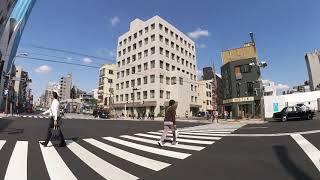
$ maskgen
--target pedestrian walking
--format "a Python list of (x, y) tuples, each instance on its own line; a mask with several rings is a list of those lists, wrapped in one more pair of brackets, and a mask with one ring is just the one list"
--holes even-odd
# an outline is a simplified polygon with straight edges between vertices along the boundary
[(151, 113), (149, 111), (148, 115), (148, 119), (149, 119), (153, 118), (151, 117)]
[(64, 137), (60, 128), (61, 123), (61, 119), (59, 113), (59, 105), (58, 96), (57, 92), (53, 92), (53, 99), (52, 103), (50, 107), (47, 111), (43, 113), (43, 115), (48, 114), (50, 114), (50, 118), (49, 127), (48, 127), (46, 140), (43, 142), (41, 142), (42, 145), (46, 147), (52, 136), (52, 131), (58, 131), (59, 138), (60, 140), (59, 147), (65, 147), (66, 145), (66, 143)]
[(225, 110), (224, 113), (224, 117), (226, 121), (228, 118), (228, 111)]
[(177, 104), (174, 100), (170, 100), (169, 102), (169, 106), (166, 111), (165, 113), (164, 124), (164, 129), (161, 138), (158, 142), (158, 145), (162, 147), (163, 147), (164, 143), (164, 141), (168, 133), (169, 129), (171, 129), (173, 135), (173, 139), (172, 144), (173, 145), (177, 144), (176, 138), (176, 117), (175, 119), (176, 114)]

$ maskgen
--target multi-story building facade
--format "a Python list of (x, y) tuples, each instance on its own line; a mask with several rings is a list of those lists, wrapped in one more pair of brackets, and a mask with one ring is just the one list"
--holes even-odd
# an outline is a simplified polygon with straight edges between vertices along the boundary
[(72, 74), (67, 74), (69, 75), (60, 78), (60, 82), (59, 83), (60, 87), (59, 94), (59, 99), (62, 100), (66, 100), (71, 98), (70, 96), (72, 85)]
[[(6, 75), (11, 71), (19, 44), (25, 25), (31, 12), (31, 10), (36, 0), (20, 0), (10, 1), (4, 0), (5, 3), (3, 4), (3, 0), (1, 0), (1, 9), (7, 8), (6, 9), (0, 20), (1, 21), (0, 26), (0, 45), (1, 43), (0, 50), (0, 74), (1, 72), (0, 81), (0, 108), (3, 109), (5, 104), (5, 99), (3, 95), (3, 90), (7, 89), (8, 79)], [(3, 8), (3, 6), (8, 5)]]
[(98, 97), (98, 104), (99, 106), (103, 106), (110, 107), (114, 102), (114, 85), (115, 75), (116, 65), (114, 64), (105, 64), (100, 67), (99, 78)]
[(14, 92), (15, 90), (15, 107), (20, 111), (18, 112), (23, 112), (28, 105), (29, 103), (29, 93), (30, 91), (29, 84), (31, 81), (29, 78), (28, 72), (24, 71), (20, 66), (16, 66), (15, 71)]
[(123, 113), (125, 108), (132, 114), (132, 110), (135, 116), (146, 113), (153, 112), (157, 115), (164, 114), (164, 110), (171, 98), (178, 102), (177, 115), (182, 117), (187, 112), (195, 112), (199, 110), (196, 79), (196, 72), (197, 68), (195, 43), (188, 37), (172, 25), (158, 16), (156, 16), (146, 21), (136, 19), (131, 22), (129, 31), (119, 37), (118, 41), (117, 56), (117, 75), (115, 79), (115, 107), (117, 113)]
[(316, 52), (308, 53), (305, 55), (305, 59), (306, 61), (308, 72), (309, 78), (309, 82), (310, 88), (312, 91), (316, 90), (320, 90), (320, 52), (317, 50), (314, 51)]
[(258, 65), (258, 61), (255, 44), (252, 37), (252, 42), (243, 44), (245, 45), (239, 48), (227, 50), (222, 52), (223, 66), (222, 64), (221, 71), (224, 90), (224, 98), (223, 102), (225, 111), (226, 109), (233, 118), (246, 118), (257, 117), (261, 115), (261, 105), (262, 89), (260, 69)]

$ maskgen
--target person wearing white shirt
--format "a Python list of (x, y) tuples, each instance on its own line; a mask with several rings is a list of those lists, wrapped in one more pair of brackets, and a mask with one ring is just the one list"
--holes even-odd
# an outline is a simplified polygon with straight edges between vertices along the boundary
[(51, 138), (52, 134), (52, 129), (58, 129), (60, 138), (60, 142), (59, 146), (62, 147), (66, 146), (66, 143), (64, 137), (60, 128), (60, 122), (61, 124), (59, 113), (59, 106), (60, 104), (58, 100), (58, 96), (57, 92), (53, 92), (53, 100), (51, 105), (49, 109), (43, 113), (42, 113), (43, 115), (48, 114), (50, 115), (50, 121), (45, 142), (41, 142), (42, 145), (46, 147)]

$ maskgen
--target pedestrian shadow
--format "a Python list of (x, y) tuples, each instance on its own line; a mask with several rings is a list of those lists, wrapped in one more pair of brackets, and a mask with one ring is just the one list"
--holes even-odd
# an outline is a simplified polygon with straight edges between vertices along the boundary
[(0, 119), (0, 135), (1, 133), (16, 134), (23, 133), (23, 129), (9, 128), (7, 127), (14, 121), (12, 120), (4, 119)]
[(288, 150), (287, 147), (280, 145), (276, 145), (272, 147), (279, 160), (281, 164), (288, 173), (297, 180), (312, 180), (312, 178), (308, 175), (293, 162), (290, 158), (288, 154)]

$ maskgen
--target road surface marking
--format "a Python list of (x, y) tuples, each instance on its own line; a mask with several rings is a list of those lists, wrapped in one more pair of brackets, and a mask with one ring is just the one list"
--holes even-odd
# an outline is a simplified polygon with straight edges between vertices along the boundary
[(61, 158), (59, 154), (53, 146), (52, 148), (52, 143), (48, 142), (48, 147), (43, 147), (40, 143), (40, 149), (41, 149), (45, 164), (49, 175), (51, 180), (63, 180), (61, 179), (75, 180), (77, 179), (68, 167), (64, 162), (62, 158)]
[[(233, 132), (227, 131), (224, 132), (222, 131), (209, 132), (205, 131), (206, 132), (200, 131), (180, 131), (178, 130), (179, 133), (184, 133), (182, 134), (191, 133), (204, 133), (208, 135), (215, 134), (229, 134)], [(159, 130), (159, 132), (163, 132), (163, 130)]]
[(67, 140), (67, 147), (77, 156), (85, 163), (96, 172), (106, 179), (115, 180), (124, 180), (122, 179), (131, 180), (135, 180), (139, 178), (127, 172), (126, 172), (115, 166), (105, 161), (99, 157), (84, 148), (75, 142), (71, 140)]
[(123, 159), (129, 161), (133, 163), (152, 170), (157, 171), (158, 171), (167, 167), (171, 165), (171, 164), (166, 163), (148, 158), (138, 155), (122, 150), (93, 139), (85, 139), (83, 140), (107, 152)]
[(319, 172), (320, 170), (320, 151), (306, 139), (301, 135), (299, 134), (292, 134), (291, 136), (296, 142), (303, 150), (311, 160), (314, 164), (318, 170)]
[[(183, 135), (179, 134), (178, 138), (179, 137), (183, 137), (186, 138), (197, 139), (212, 140), (219, 140), (222, 138), (220, 137), (211, 137), (199, 136)], [(148, 132), (149, 134), (162, 135), (162, 133), (158, 132)], [(172, 136), (172, 134), (168, 134), (167, 136)]]
[(151, 147), (134, 143), (126, 141), (111, 137), (104, 137), (104, 139), (126, 146), (143, 151), (147, 152), (164, 156), (180, 159), (184, 159), (191, 155), (191, 154), (184, 153), (172, 151), (156, 148)]
[(0, 151), (6, 142), (5, 140), (0, 140)]
[[(189, 150), (200, 151), (206, 147), (196, 146), (187, 145), (179, 144), (173, 145), (170, 143), (165, 143), (165, 147), (166, 146), (174, 148), (184, 149)], [(155, 140), (154, 140), (142, 138), (126, 135), (121, 135), (123, 136), (119, 136), (127, 139), (128, 139), (137, 141), (156, 145), (159, 143)]]
[(183, 132), (187, 131), (190, 132), (194, 131), (201, 132), (232, 132), (238, 129), (239, 128), (235, 129), (234, 128), (232, 129), (179, 129), (177, 130)]
[(25, 118), (28, 117), (24, 115), (23, 117)]
[[(212, 136), (216, 136), (220, 137), (222, 136), (226, 136), (231, 133), (224, 134), (226, 133), (217, 133), (219, 134), (213, 133), (201, 133), (187, 132), (178, 132), (179, 135), (183, 134), (186, 135), (195, 135), (206, 136), (210, 136), (208, 137)], [(168, 134), (173, 134), (171, 132)]]
[[(214, 143), (214, 141), (210, 141), (194, 140), (188, 139), (178, 138), (177, 141), (180, 142), (190, 143), (197, 144), (204, 144), (209, 145)], [(153, 135), (147, 134), (137, 133), (139, 134), (134, 134), (138, 136), (153, 138), (155, 139), (159, 139), (162, 137), (159, 135)]]
[(17, 141), (11, 156), (6, 172), (4, 180), (27, 180), (27, 165), (28, 145), (28, 141)]

